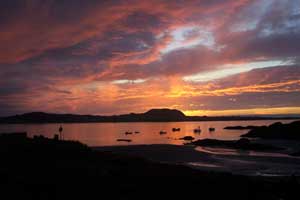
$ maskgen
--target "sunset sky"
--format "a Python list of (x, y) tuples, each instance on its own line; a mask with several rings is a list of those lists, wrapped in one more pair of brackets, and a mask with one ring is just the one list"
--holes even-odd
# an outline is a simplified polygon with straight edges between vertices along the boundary
[(171, 108), (178, 109), (189, 115), (236, 115), (259, 114), (300, 114), (300, 0), (123, 0), (1, 0), (0, 5), (0, 116), (36, 111), (56, 113), (95, 114), (103, 115), (120, 114), (135, 112), (143, 112), (153, 108)]

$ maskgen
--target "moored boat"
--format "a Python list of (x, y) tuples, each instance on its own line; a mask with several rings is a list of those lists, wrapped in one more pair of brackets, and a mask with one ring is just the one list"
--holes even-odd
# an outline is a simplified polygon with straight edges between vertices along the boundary
[(200, 125), (198, 128), (194, 129), (194, 133), (201, 133), (201, 130)]
[(160, 135), (167, 134), (167, 132), (165, 131), (160, 131), (159, 133)]
[(175, 132), (182, 130), (179, 128), (172, 128), (172, 131)]
[(209, 129), (210, 133), (211, 132), (215, 131), (215, 128), (211, 127)]

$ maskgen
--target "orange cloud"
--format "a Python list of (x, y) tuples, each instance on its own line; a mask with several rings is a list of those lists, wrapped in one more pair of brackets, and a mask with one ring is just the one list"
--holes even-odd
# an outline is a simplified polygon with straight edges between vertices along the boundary
[[(261, 99), (256, 99), (256, 97), (266, 97), (271, 94), (270, 98), (278, 96), (277, 94), (286, 94), (288, 98), (300, 98), (300, 95), (295, 96), (295, 93), (300, 94), (300, 80), (289, 80), (282, 82), (258, 84), (254, 84), (247, 82), (248, 86), (233, 86), (217, 85), (217, 82), (199, 83), (184, 82), (180, 76), (176, 77), (164, 77), (149, 79), (144, 82), (138, 83), (132, 83), (116, 84), (112, 82), (103, 82), (99, 81), (88, 83), (74, 85), (56, 86), (55, 90), (49, 90), (45, 93), (41, 91), (37, 91), (28, 96), (17, 95), (13, 98), (21, 98), (26, 100), (20, 105), (32, 110), (38, 110), (43, 109), (47, 111), (60, 112), (65, 111), (78, 113), (113, 114), (118, 110), (118, 113), (135, 112), (140, 112), (155, 107), (169, 107), (183, 110), (189, 114), (201, 113), (211, 115), (234, 114), (246, 114), (248, 109), (233, 108), (229, 105), (239, 104), (242, 106), (249, 106), (249, 114), (260, 114), (264, 112), (269, 114), (272, 107), (275, 107), (273, 115), (281, 111), (287, 111), (283, 113), (292, 113), (291, 109), (300, 105), (294, 100), (285, 105), (281, 105), (282, 101), (276, 102), (267, 102), (271, 108), (266, 105)], [(251, 94), (253, 99), (240, 102), (240, 99), (246, 94)], [(236, 79), (240, 76), (245, 76), (244, 74), (229, 78)], [(294, 112), (299, 111), (296, 108)]]

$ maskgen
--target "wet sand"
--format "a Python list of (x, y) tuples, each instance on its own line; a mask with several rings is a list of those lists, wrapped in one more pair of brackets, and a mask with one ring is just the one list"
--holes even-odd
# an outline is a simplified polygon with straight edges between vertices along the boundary
[[(227, 154), (224, 149), (212, 148), (201, 148), (193, 146), (173, 145), (132, 145), (130, 146), (121, 146), (99, 147), (92, 148), (98, 151), (106, 151), (119, 154), (123, 154), (145, 158), (157, 162), (186, 165), (197, 169), (211, 171), (215, 171), (230, 172), (234, 174), (252, 175), (275, 176), (300, 175), (300, 157), (294, 157), (284, 153), (280, 153), (247, 151), (228, 150)], [(222, 152), (224, 153), (217, 153)]]

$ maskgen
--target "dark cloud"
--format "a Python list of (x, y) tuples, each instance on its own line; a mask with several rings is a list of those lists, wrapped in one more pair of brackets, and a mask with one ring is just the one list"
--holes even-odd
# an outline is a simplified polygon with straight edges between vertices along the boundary
[[(276, 107), (274, 108), (281, 107), (300, 107), (300, 96), (299, 92), (282, 93), (280, 92), (270, 92), (265, 94), (257, 93), (248, 93), (241, 95), (214, 96), (193, 98), (189, 99), (188, 101), (190, 104), (188, 104), (182, 109), (188, 110), (192, 109), (193, 110), (213, 110), (217, 111), (230, 110), (253, 109), (260, 109), (269, 108)], [(192, 107), (187, 106), (191, 104), (194, 106)]]

